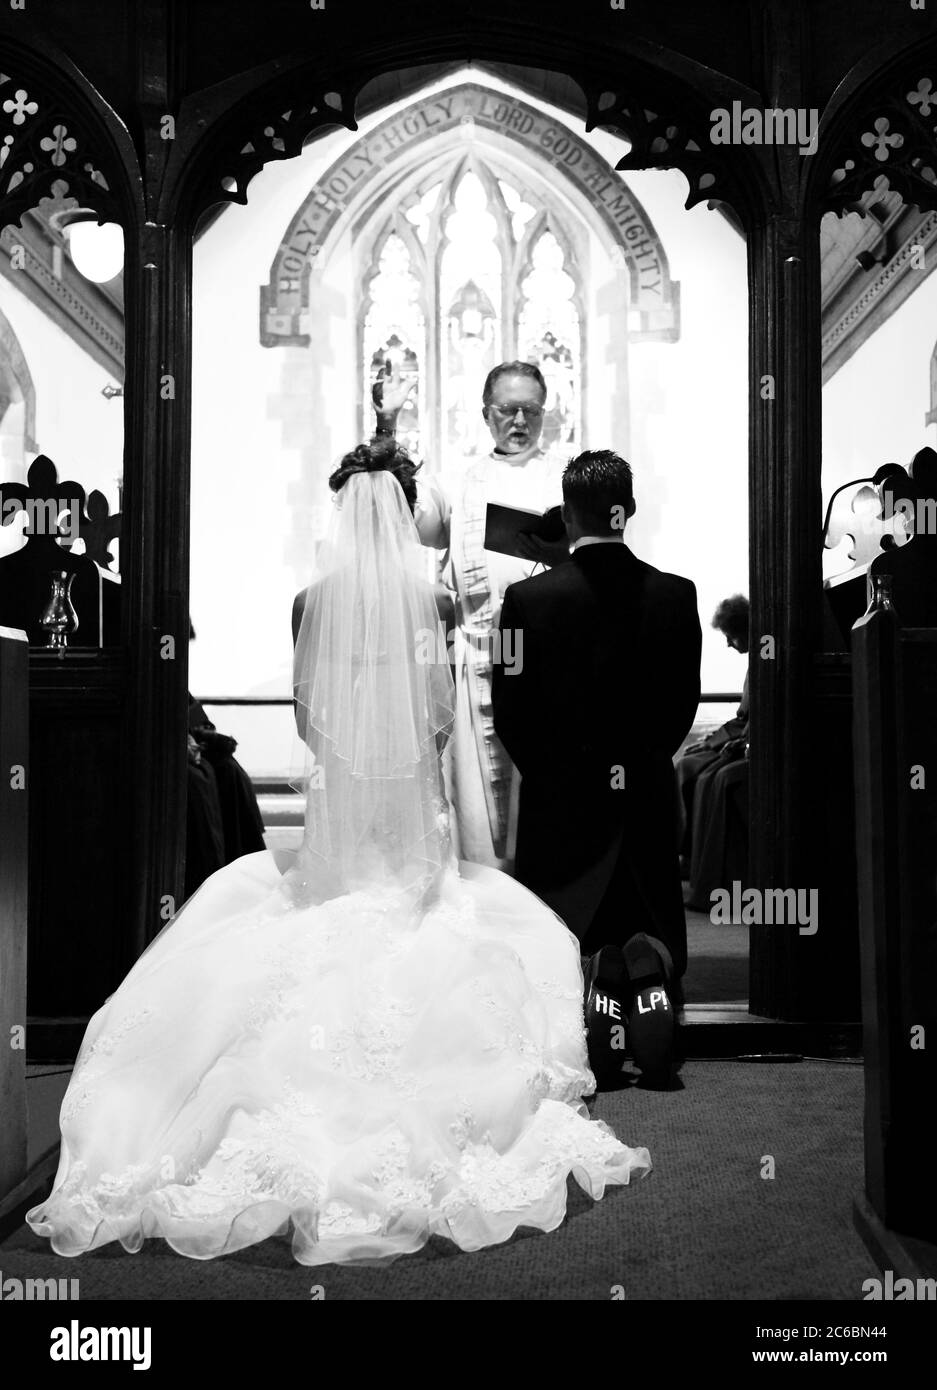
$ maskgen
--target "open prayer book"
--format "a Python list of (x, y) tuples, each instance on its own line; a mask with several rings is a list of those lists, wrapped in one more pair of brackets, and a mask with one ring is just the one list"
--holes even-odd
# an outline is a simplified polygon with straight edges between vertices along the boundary
[(545, 541), (555, 541), (561, 539), (565, 533), (560, 506), (555, 506), (542, 513), (489, 502), (487, 507), (484, 549), (522, 558), (518, 545), (518, 537), (520, 533), (536, 536)]

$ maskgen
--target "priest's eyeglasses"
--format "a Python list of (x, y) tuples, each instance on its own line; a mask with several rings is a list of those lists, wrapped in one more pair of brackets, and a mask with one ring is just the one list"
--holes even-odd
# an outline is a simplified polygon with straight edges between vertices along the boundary
[(533, 405), (524, 403), (512, 404), (491, 405), (489, 409), (502, 420), (512, 419), (519, 411), (523, 414), (526, 420), (539, 420), (544, 413), (542, 405)]

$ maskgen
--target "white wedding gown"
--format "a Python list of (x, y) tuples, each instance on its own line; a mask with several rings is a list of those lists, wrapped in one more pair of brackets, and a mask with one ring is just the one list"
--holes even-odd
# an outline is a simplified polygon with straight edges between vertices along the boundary
[[(253, 853), (218, 871), (185, 903), (90, 1022), (61, 1111), (61, 1158), (53, 1192), (26, 1219), (62, 1255), (73, 1256), (116, 1240), (133, 1252), (149, 1237), (161, 1237), (184, 1256), (207, 1259), (289, 1232), (296, 1261), (308, 1265), (384, 1258), (415, 1250), (435, 1233), (470, 1251), (508, 1239), (520, 1225), (553, 1230), (564, 1218), (569, 1174), (594, 1198), (651, 1168), (647, 1149), (625, 1147), (604, 1123), (590, 1120), (582, 1098), (595, 1090), (586, 1055), (578, 942), (553, 913), (526, 889), (496, 870), (451, 861), (436, 749), (420, 738), (414, 776), (357, 782), (334, 723), (327, 747), (312, 734), (328, 787), (329, 874), (321, 875), (323, 824), (308, 807), (305, 843), (296, 856)], [(379, 727), (373, 708), (357, 708), (369, 717), (369, 767), (401, 738), (399, 718)], [(406, 869), (413, 861), (409, 814), (422, 818), (422, 876), (415, 890)], [(339, 828), (358, 857), (335, 892), (334, 866), (347, 864), (335, 841)], [(370, 699), (357, 658), (347, 701)], [(330, 708), (337, 709), (336, 662), (328, 670)], [(361, 785), (368, 787), (366, 832), (362, 832)], [(387, 606), (386, 556), (382, 556), (382, 605)]]

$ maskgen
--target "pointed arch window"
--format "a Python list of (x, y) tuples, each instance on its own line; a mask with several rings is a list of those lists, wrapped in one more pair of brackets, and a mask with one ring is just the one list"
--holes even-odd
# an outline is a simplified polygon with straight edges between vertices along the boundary
[(518, 314), (518, 356), (538, 361), (547, 383), (543, 436), (544, 446), (556, 445), (576, 449), (579, 439), (581, 363), (579, 350), (581, 323), (576, 301), (576, 282), (566, 266), (567, 256), (554, 233), (543, 228), (532, 242), (527, 269), (521, 278)]
[(358, 322), (363, 324), (362, 430), (369, 432), (370, 388), (386, 358), (417, 378), (420, 382), (398, 424), (398, 434), (414, 452), (438, 460), (478, 455), (490, 448), (490, 437), (480, 413), (484, 377), (497, 362), (517, 358), (538, 363), (548, 383), (544, 442), (573, 450), (579, 445), (582, 415), (583, 302), (581, 260), (585, 234), (562, 207), (478, 153), (456, 153), (406, 177), (361, 219), (356, 247), (363, 293)]

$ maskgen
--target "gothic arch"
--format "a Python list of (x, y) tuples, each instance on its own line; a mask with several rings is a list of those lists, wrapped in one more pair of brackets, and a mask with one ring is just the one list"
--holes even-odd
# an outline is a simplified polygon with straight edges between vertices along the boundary
[[(561, 201), (549, 184), (550, 167), (535, 171), (531, 160), (519, 165), (504, 159), (498, 145), (482, 148), (473, 140), (470, 147), (460, 142), (407, 161), (407, 176), (390, 173), (391, 193), (380, 188), (362, 193), (363, 207), (348, 206), (330, 235), (350, 234), (355, 298), (351, 316), (358, 325), (359, 427), (366, 431), (371, 408), (367, 380), (375, 365), (374, 351), (384, 351), (398, 334), (396, 347), (419, 371), (422, 387), (410, 426), (426, 434), (412, 433), (408, 445), (436, 456), (457, 446), (447, 435), (446, 418), (456, 404), (450, 390), (474, 377), (476, 399), (485, 373), (498, 357), (511, 359), (531, 353), (531, 340), (522, 340), (535, 299), (530, 297), (534, 254), (546, 234), (553, 238), (561, 258), (556, 287), (566, 290), (570, 312), (562, 312), (560, 292), (546, 304), (556, 360), (567, 364), (561, 375), (571, 407), (568, 421), (577, 438), (582, 422), (587, 313), (585, 293), (590, 261), (589, 223), (581, 207)], [(378, 266), (393, 238), (397, 248), (399, 284), (412, 283), (413, 305), (391, 329), (376, 293)], [(618, 394), (626, 396), (627, 342), (623, 332), (614, 364)], [(477, 235), (466, 241), (452, 240), (451, 227), (466, 216), (477, 219)], [(482, 428), (476, 407), (459, 452), (467, 453), (478, 444), (475, 427)], [(475, 324), (464, 337), (457, 327), (466, 312)], [(477, 260), (473, 249), (485, 244), (491, 259)], [(475, 205), (473, 213), (461, 204), (466, 194)], [(316, 295), (310, 293), (310, 312), (316, 316)], [(471, 347), (472, 366), (460, 350)], [(273, 286), (285, 283), (273, 273)]]
[(310, 270), (325, 256), (329, 242), (343, 232), (349, 218), (360, 214), (365, 193), (370, 207), (384, 200), (418, 145), (425, 163), (446, 155), (452, 161), (466, 145), (466, 132), (487, 151), (515, 149), (535, 172), (550, 169), (584, 222), (591, 224), (606, 245), (617, 249), (629, 273), (632, 305), (641, 316), (641, 327), (629, 335), (632, 339), (674, 341), (679, 335), (679, 287), (671, 281), (665, 249), (644, 207), (609, 163), (569, 128), (520, 99), (471, 81), (419, 98), (359, 139), (325, 171), (294, 214), (272, 262), (269, 283), (261, 291), (261, 329), (263, 342), (306, 346), (309, 337), (300, 331), (299, 320), (309, 306)]
[(625, 135), (633, 144), (618, 169), (675, 168), (684, 173), (690, 185), (687, 208), (703, 200), (727, 205), (746, 227), (772, 197), (764, 164), (745, 147), (716, 147), (709, 141), (711, 108), (737, 101), (760, 107), (759, 94), (741, 82), (684, 55), (632, 36), (625, 41), (626, 61), (610, 72), (594, 48), (571, 35), (568, 27), (506, 18), (495, 39), (487, 28), (468, 22), (455, 42), (442, 21), (437, 34), (423, 29), (371, 54), (363, 42), (352, 61), (323, 70), (320, 60), (304, 56), (292, 63), (279, 59), (183, 102), (160, 204), (182, 214), (193, 226), (220, 203), (246, 201), (249, 181), (268, 161), (297, 155), (310, 138), (341, 125), (356, 130), (355, 116), (388, 104), (386, 93), (365, 101), (366, 88), (387, 73), (403, 73), (407, 79), (396, 100), (426, 84), (425, 68), (471, 59), (485, 66), (510, 67), (512, 84), (525, 88), (523, 73), (536, 69), (564, 76), (577, 93), (559, 101), (560, 108), (587, 117), (587, 130), (601, 125)]

